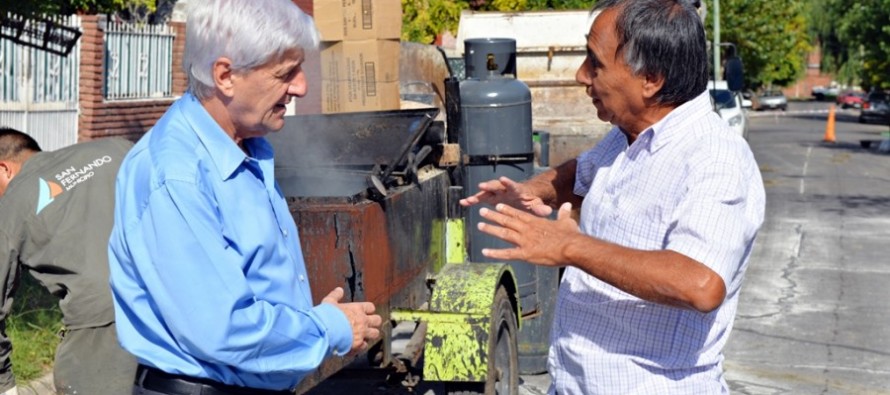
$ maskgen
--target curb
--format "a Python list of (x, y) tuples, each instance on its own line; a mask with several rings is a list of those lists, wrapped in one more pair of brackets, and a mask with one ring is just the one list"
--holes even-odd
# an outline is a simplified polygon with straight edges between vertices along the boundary
[(55, 395), (52, 372), (40, 378), (32, 381), (24, 385), (17, 386), (17, 395)]
[(819, 114), (826, 114), (829, 112), (828, 109), (815, 109), (813, 110), (802, 110), (780, 111), (776, 110), (768, 111), (754, 111), (750, 110), (746, 112), (747, 118), (761, 118), (768, 117), (791, 116), (796, 115)]

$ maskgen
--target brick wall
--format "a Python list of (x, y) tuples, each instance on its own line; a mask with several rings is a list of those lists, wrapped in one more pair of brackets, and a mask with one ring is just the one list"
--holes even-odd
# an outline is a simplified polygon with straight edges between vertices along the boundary
[[(85, 15), (82, 24), (83, 33), (81, 40), (80, 113), (78, 127), (78, 141), (86, 141), (98, 138), (116, 136), (137, 140), (157, 121), (175, 99), (171, 98), (146, 100), (106, 101), (103, 96), (104, 74), (104, 16)], [(175, 31), (173, 55), (173, 93), (176, 98), (185, 92), (187, 79), (182, 69), (182, 56), (184, 51), (185, 25), (180, 22), (169, 22)]]
[(793, 98), (808, 99), (812, 98), (811, 92), (814, 87), (819, 86), (826, 87), (830, 86), (834, 79), (832, 75), (828, 74), (824, 74), (820, 71), (821, 53), (821, 45), (817, 42), (813, 44), (813, 50), (808, 54), (805, 76), (792, 85), (782, 89), (786, 97)]

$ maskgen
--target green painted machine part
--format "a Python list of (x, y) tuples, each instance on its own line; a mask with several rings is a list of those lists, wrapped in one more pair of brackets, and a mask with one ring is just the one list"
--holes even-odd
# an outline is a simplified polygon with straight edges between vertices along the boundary
[(446, 221), (446, 234), (447, 236), (445, 248), (446, 262), (448, 264), (460, 264), (466, 262), (467, 258), (467, 254), (465, 238), (465, 221), (461, 218), (451, 218)]
[[(486, 382), (489, 372), (489, 347), (493, 317), (496, 308), (495, 303), (499, 287), (503, 287), (513, 310), (512, 318), (518, 317), (519, 308), (516, 292), (516, 280), (509, 265), (486, 263), (447, 264), (432, 280), (434, 287), (428, 311), (393, 311), (391, 317), (398, 321), (424, 321), (428, 324), (424, 348), (424, 379), (434, 381)], [(517, 319), (513, 328), (518, 329), (519, 323)]]

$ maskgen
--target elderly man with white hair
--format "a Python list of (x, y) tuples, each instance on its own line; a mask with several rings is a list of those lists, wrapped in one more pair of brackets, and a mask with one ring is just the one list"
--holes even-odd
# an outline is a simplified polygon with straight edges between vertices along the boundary
[(317, 368), (325, 358), (361, 350), (378, 337), (381, 318), (369, 302), (340, 303), (344, 293), (340, 287), (330, 292), (319, 305), (312, 306), (311, 292), (296, 227), (274, 178), (273, 150), (263, 136), (283, 128), (285, 107), (293, 97), (304, 96), (308, 85), (300, 65), (319, 43), (313, 21), (289, 0), (206, 0), (189, 3), (184, 67), (189, 77), (189, 89), (141, 139), (125, 159), (117, 178), (115, 220), (109, 244), (110, 273), (120, 340), (123, 347), (139, 360), (133, 394), (289, 394), (305, 375)]

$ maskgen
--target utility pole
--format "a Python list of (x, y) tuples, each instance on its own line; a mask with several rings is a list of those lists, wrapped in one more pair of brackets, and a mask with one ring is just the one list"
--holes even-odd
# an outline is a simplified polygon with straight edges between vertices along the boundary
[(720, 0), (714, 0), (714, 6), (712, 11), (713, 17), (714, 32), (712, 44), (713, 44), (713, 59), (714, 81), (718, 80), (721, 75), (720, 70), (720, 45), (721, 41), (720, 34)]

